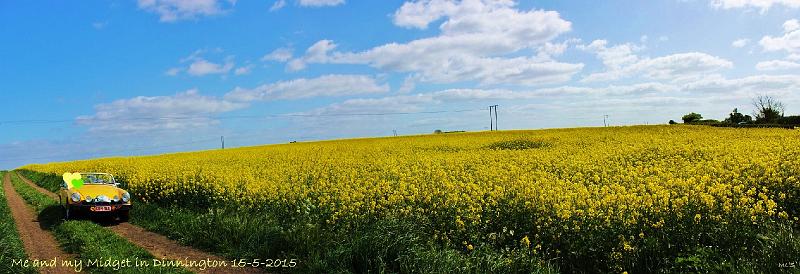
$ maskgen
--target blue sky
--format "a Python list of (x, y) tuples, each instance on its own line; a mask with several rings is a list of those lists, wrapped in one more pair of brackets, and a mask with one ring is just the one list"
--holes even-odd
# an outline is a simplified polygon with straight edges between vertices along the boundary
[(660, 124), (694, 110), (709, 118), (723, 119), (734, 106), (749, 114), (751, 97), (768, 94), (785, 102), (787, 115), (800, 112), (800, 0), (535, 1), (485, 0), (373, 1), (337, 0), (141, 0), (137, 1), (0, 1), (0, 100), (0, 168), (11, 168), (30, 163), (218, 148), (222, 134), (228, 147), (336, 138), (430, 133), (434, 130), (488, 130), (488, 105), (498, 104), (500, 129), (602, 126), (604, 114), (612, 125)]

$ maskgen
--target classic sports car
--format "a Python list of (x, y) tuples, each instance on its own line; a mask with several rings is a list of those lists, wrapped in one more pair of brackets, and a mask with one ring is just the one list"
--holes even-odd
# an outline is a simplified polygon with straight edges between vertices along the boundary
[(64, 181), (58, 194), (60, 205), (64, 208), (66, 220), (74, 217), (78, 214), (87, 214), (90, 216), (117, 216), (119, 220), (124, 222), (129, 219), (129, 212), (131, 205), (130, 193), (118, 187), (119, 185), (111, 174), (103, 173), (64, 173)]

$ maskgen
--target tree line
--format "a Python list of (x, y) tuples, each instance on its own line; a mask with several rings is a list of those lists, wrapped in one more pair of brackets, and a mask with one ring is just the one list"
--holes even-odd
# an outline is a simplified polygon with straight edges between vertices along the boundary
[[(800, 126), (800, 115), (788, 116), (783, 115), (785, 107), (783, 103), (776, 99), (770, 96), (758, 96), (751, 101), (754, 108), (753, 115), (747, 115), (742, 113), (735, 107), (727, 118), (722, 121), (711, 119), (703, 119), (702, 115), (694, 112), (684, 115), (682, 118), (684, 124), (697, 124), (721, 126), (755, 126), (766, 127), (773, 126), (777, 127), (796, 126)], [(674, 120), (670, 120), (669, 124), (678, 124)]]

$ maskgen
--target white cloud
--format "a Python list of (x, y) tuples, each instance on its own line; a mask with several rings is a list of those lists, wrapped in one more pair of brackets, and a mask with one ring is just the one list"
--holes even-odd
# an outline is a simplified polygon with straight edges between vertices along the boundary
[[(507, 124), (517, 123), (526, 128), (534, 126), (574, 126), (570, 120), (590, 116), (592, 120), (603, 119), (595, 115), (598, 110), (609, 111), (619, 123), (638, 124), (645, 120), (644, 115), (662, 122), (677, 114), (699, 108), (704, 109), (704, 113), (718, 111), (721, 115), (739, 104), (746, 105), (754, 95), (769, 94), (788, 101), (797, 100), (797, 96), (792, 97), (790, 90), (800, 89), (800, 77), (793, 75), (761, 75), (729, 79), (719, 75), (709, 75), (704, 77), (684, 83), (668, 83), (652, 82), (628, 85), (610, 85), (602, 87), (568, 86), (517, 91), (504, 89), (450, 89), (426, 93), (403, 95), (395, 95), (379, 98), (356, 98), (300, 113), (315, 116), (301, 119), (306, 123), (317, 123), (323, 127), (331, 123), (331, 119), (343, 119), (365, 121), (374, 121), (379, 118), (359, 118), (351, 115), (378, 113), (422, 112), (435, 110), (460, 109), (469, 110), (470, 106), (478, 106), (482, 118), (485, 102), (495, 102), (502, 105), (503, 113), (515, 112)], [(521, 114), (514, 111), (525, 108), (546, 112), (535, 115), (533, 124), (522, 122), (526, 121)], [(465, 119), (465, 125), (474, 125), (474, 116), (447, 113), (447, 117)], [(554, 112), (560, 114), (552, 122), (540, 115)], [(564, 117), (565, 110), (569, 112), (571, 118)], [(361, 129), (348, 127), (348, 131)], [(327, 130), (338, 130), (333, 127)], [(444, 127), (448, 125), (436, 125)]]
[(254, 65), (247, 65), (245, 66), (239, 67), (235, 69), (234, 74), (237, 75), (245, 75), (250, 73), (251, 72)]
[(596, 40), (587, 45), (578, 45), (579, 49), (595, 53), (607, 68), (614, 69), (620, 69), (624, 66), (632, 64), (639, 60), (635, 53), (643, 49), (643, 47), (628, 43), (609, 47), (607, 46), (608, 42), (605, 40)]
[(236, 0), (147, 0), (138, 0), (138, 7), (142, 9), (159, 15), (162, 22), (171, 22), (188, 19), (194, 19), (203, 16), (210, 16), (222, 14), (235, 4)]
[[(328, 52), (336, 48), (336, 45), (330, 40), (320, 40), (307, 49), (304, 56), (297, 58), (293, 59), (288, 63), (287, 68), (290, 71), (297, 71), (305, 69), (307, 63), (324, 63), (329, 61)], [(291, 58), (291, 52), (288, 55), (281, 52), (279, 57), (287, 57)], [(287, 58), (280, 58), (283, 59), (289, 59)], [(287, 60), (283, 60), (284, 62)]]
[(746, 98), (766, 93), (779, 94), (785, 94), (800, 89), (800, 78), (796, 75), (757, 75), (739, 78), (729, 79), (719, 75), (711, 75), (698, 80), (689, 82), (681, 86), (681, 89), (693, 93), (711, 93), (732, 94), (741, 98)]
[(764, 51), (779, 51), (784, 50), (790, 53), (800, 53), (800, 24), (797, 19), (787, 20), (783, 25), (784, 31), (783, 36), (778, 37), (764, 36), (758, 43), (763, 47)]
[(772, 60), (768, 61), (763, 61), (756, 64), (756, 69), (762, 71), (786, 70), (792, 69), (796, 69), (800, 68), (800, 63), (790, 61), (780, 60)]
[[(570, 30), (571, 23), (562, 19), (557, 12), (536, 10), (526, 11), (516, 10), (513, 1), (458, 1), (431, 0), (405, 3), (394, 15), (396, 25), (405, 27), (426, 28), (431, 23), (442, 18), (447, 18), (439, 26), (440, 32), (438, 36), (419, 39), (404, 43), (390, 43), (359, 52), (335, 52), (336, 44), (329, 40), (321, 40), (309, 48), (304, 57), (294, 59), (287, 65), (289, 70), (301, 70), (309, 63), (363, 64), (387, 71), (415, 73), (420, 81), (443, 83), (474, 81), (484, 84), (539, 84), (566, 81), (583, 68), (583, 64), (562, 63), (552, 60), (550, 56), (559, 54), (565, 50), (567, 43), (548, 43), (555, 37)], [(540, 51), (541, 55), (531, 57), (521, 56), (507, 57), (524, 49)]]
[(289, 100), (325, 96), (329, 97), (362, 94), (382, 93), (390, 91), (388, 84), (380, 84), (375, 78), (363, 75), (326, 75), (315, 78), (301, 78), (288, 81), (282, 81), (274, 83), (266, 84), (250, 89), (237, 87), (223, 97), (227, 100), (241, 102), (259, 101), (266, 100)]
[(261, 61), (272, 61), (285, 62), (291, 59), (293, 55), (292, 50), (291, 48), (279, 48), (277, 49), (276, 49), (270, 53), (262, 57)]
[(596, 40), (588, 45), (579, 46), (579, 48), (596, 54), (606, 67), (606, 71), (590, 74), (581, 80), (585, 82), (602, 81), (610, 81), (637, 76), (643, 76), (651, 79), (666, 80), (680, 80), (689, 77), (694, 77), (724, 69), (733, 67), (733, 63), (724, 59), (703, 53), (694, 52), (674, 54), (655, 58), (640, 58), (634, 53), (642, 48), (628, 43), (611, 47), (607, 47), (607, 40)]
[(732, 42), (731, 45), (732, 47), (737, 48), (742, 48), (748, 45), (750, 41), (750, 39), (742, 38), (743, 39), (738, 39)]
[(482, 1), (464, 1), (442, 0), (422, 0), (418, 1), (412, 1), (406, 2), (394, 13), (394, 23), (399, 26), (419, 28), (422, 29), (427, 28), (430, 23), (439, 19), (459, 14), (472, 14), (485, 13), (494, 10), (513, 7), (515, 5), (514, 1), (503, 0), (497, 1), (490, 0)]
[(180, 129), (206, 127), (218, 122), (209, 115), (227, 112), (243, 108), (245, 104), (227, 101), (213, 97), (200, 95), (196, 89), (191, 89), (172, 96), (156, 96), (152, 97), (140, 96), (128, 99), (123, 99), (107, 103), (96, 105), (94, 114), (89, 116), (80, 116), (75, 119), (80, 124), (89, 126), (91, 131), (105, 132), (114, 131), (145, 131), (161, 129)]
[(791, 32), (800, 29), (800, 21), (799, 21), (796, 19), (792, 19), (784, 22), (783, 27), (784, 28), (784, 32)]
[(800, 0), (712, 0), (711, 5), (716, 8), (728, 9), (741, 8), (757, 8), (763, 13), (765, 12), (774, 6), (781, 6), (789, 8), (800, 8)]
[[(242, 66), (237, 68), (234, 61), (234, 56), (227, 56), (220, 62), (210, 61), (203, 56), (204, 54), (209, 53), (209, 50), (203, 49), (195, 51), (187, 57), (180, 59), (180, 63), (189, 63), (183, 67), (174, 67), (167, 70), (164, 74), (171, 76), (176, 76), (179, 74), (184, 72), (189, 75), (194, 76), (203, 76), (215, 74), (221, 75), (224, 77), (231, 72), (237, 75), (241, 75), (249, 73), (254, 66), (250, 65)], [(210, 52), (218, 54), (223, 52), (223, 50), (218, 48)]]
[(300, 6), (309, 7), (316, 7), (335, 6), (340, 5), (345, 3), (345, 0), (299, 0), (298, 3)]
[(286, 0), (278, 0), (273, 3), (269, 10), (272, 11), (274, 11), (282, 9), (286, 4)]
[(336, 114), (381, 113), (392, 112), (407, 112), (420, 111), (426, 108), (442, 104), (481, 100), (493, 100), (526, 99), (535, 98), (539, 95), (531, 92), (518, 92), (507, 90), (463, 89), (449, 89), (435, 92), (406, 95), (389, 96), (380, 98), (363, 98), (349, 99), (339, 103), (335, 103), (324, 107), (305, 112), (302, 114), (313, 114), (317, 115)]
[(433, 92), (407, 95), (397, 95), (378, 98), (361, 98), (349, 99), (342, 102), (333, 104), (307, 112), (305, 114), (345, 114), (379, 112), (403, 112), (420, 111), (437, 106), (467, 102), (481, 102), (503, 100), (520, 100), (554, 98), (568, 96), (572, 98), (584, 98), (588, 95), (601, 96), (638, 95), (636, 96), (663, 94), (680, 89), (673, 85), (667, 85), (659, 83), (643, 83), (641, 84), (617, 86), (611, 85), (604, 87), (581, 87), (565, 86), (554, 88), (547, 88), (531, 90), (518, 91), (503, 89), (450, 89)]
[(227, 74), (234, 66), (233, 62), (229, 60), (222, 64), (210, 62), (201, 58), (194, 61), (189, 65), (187, 69), (187, 73), (194, 76), (202, 76), (210, 74)]
[(398, 88), (398, 92), (403, 93), (407, 93), (413, 91), (416, 87), (416, 83), (418, 80), (416, 75), (410, 75), (405, 78), (403, 83), (399, 89)]

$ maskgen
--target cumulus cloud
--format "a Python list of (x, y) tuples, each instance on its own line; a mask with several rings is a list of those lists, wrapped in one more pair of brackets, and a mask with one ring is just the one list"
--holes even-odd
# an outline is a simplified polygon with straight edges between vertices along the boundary
[[(415, 73), (420, 81), (443, 83), (474, 81), (484, 84), (539, 84), (566, 81), (583, 68), (583, 64), (562, 63), (551, 59), (565, 50), (566, 44), (550, 43), (557, 36), (570, 30), (571, 23), (561, 18), (557, 12), (537, 10), (524, 11), (516, 9), (514, 1), (462, 1), (431, 0), (407, 2), (394, 13), (394, 21), (397, 26), (425, 29), (431, 23), (441, 19), (445, 20), (439, 25), (440, 33), (436, 36), (414, 40), (406, 43), (390, 43), (359, 52), (335, 52), (336, 44), (329, 40), (322, 40), (309, 47), (304, 56), (293, 59), (287, 64), (289, 70), (302, 70), (310, 63), (363, 64), (387, 71)], [(524, 49), (545, 52), (537, 56), (508, 56)]]
[(790, 8), (800, 8), (800, 0), (712, 0), (711, 5), (716, 8), (726, 9), (745, 8), (754, 8), (758, 9), (763, 13), (767, 11), (774, 6), (780, 6)]
[[(335, 49), (336, 45), (330, 40), (320, 40), (312, 45), (306, 50), (305, 55), (294, 59), (288, 62), (287, 67), (288, 71), (297, 71), (305, 69), (307, 63), (326, 63), (333, 59), (328, 57), (328, 52)], [(289, 57), (287, 58), (280, 58), (284, 60), (275, 60), (280, 61), (285, 61), (291, 57), (291, 53), (284, 55), (282, 51), (278, 57)]]
[(159, 15), (162, 22), (174, 22), (179, 20), (194, 19), (203, 16), (210, 16), (222, 14), (235, 5), (236, 0), (138, 0), (138, 7), (149, 12), (155, 13)]
[(226, 100), (242, 102), (273, 100), (289, 100), (323, 96), (327, 97), (352, 95), (361, 94), (384, 93), (389, 91), (389, 84), (381, 84), (373, 77), (362, 75), (325, 75), (315, 78), (301, 78), (288, 81), (282, 81), (274, 83), (266, 84), (250, 89), (238, 87), (224, 96)]
[(800, 53), (800, 23), (796, 18), (791, 20), (787, 20), (783, 25), (784, 33), (783, 31), (783, 36), (776, 37), (770, 36), (764, 36), (759, 42), (764, 51), (786, 51), (789, 53)]
[(711, 75), (698, 80), (689, 82), (680, 86), (681, 89), (692, 93), (707, 93), (732, 94), (742, 98), (745, 98), (766, 93), (777, 94), (784, 94), (793, 90), (800, 89), (800, 78), (796, 75), (756, 75), (739, 78), (728, 79), (720, 75)]
[(494, 99), (528, 99), (537, 97), (536, 93), (528, 92), (517, 92), (508, 90), (462, 89), (450, 89), (435, 92), (406, 95), (398, 95), (379, 98), (360, 98), (350, 99), (306, 112), (302, 114), (323, 115), (336, 114), (334, 115), (349, 114), (377, 113), (394, 112), (407, 112), (420, 111), (428, 107), (449, 103), (463, 102), (468, 101)]
[[(216, 74), (226, 76), (232, 71), (237, 75), (247, 74), (255, 67), (251, 65), (236, 67), (233, 56), (227, 56), (221, 61), (211, 61), (202, 56), (208, 52), (208, 50), (197, 50), (190, 55), (180, 60), (180, 63), (187, 64), (182, 67), (174, 67), (167, 70), (164, 74), (171, 76), (176, 76), (184, 72), (189, 75), (194, 76), (203, 76)], [(213, 51), (220, 54), (222, 49), (217, 49)]]
[(724, 69), (733, 67), (733, 63), (722, 58), (699, 52), (680, 53), (654, 58), (641, 58), (634, 53), (642, 48), (629, 44), (625, 44), (609, 47), (606, 40), (596, 40), (588, 45), (579, 46), (579, 48), (595, 53), (605, 66), (607, 71), (590, 74), (581, 80), (585, 82), (602, 81), (609, 81), (638, 76), (643, 76), (651, 79), (666, 80), (678, 80), (702, 75)]
[(538, 100), (550, 98), (567, 97), (580, 100), (588, 95), (598, 99), (598, 96), (611, 96), (634, 95), (639, 96), (665, 94), (679, 90), (677, 86), (651, 82), (631, 85), (611, 85), (604, 87), (583, 87), (567, 86), (527, 90), (489, 89), (449, 89), (426, 93), (387, 96), (380, 98), (358, 98), (350, 99), (306, 112), (303, 114), (315, 114), (330, 115), (352, 114), (376, 112), (406, 112), (421, 111), (439, 106), (445, 107), (452, 104), (469, 103), (504, 100), (513, 101), (534, 99)]
[(262, 57), (261, 61), (272, 61), (285, 62), (291, 59), (293, 55), (292, 50), (293, 49), (287, 48), (280, 48), (276, 49), (270, 53)]
[(768, 71), (783, 70), (796, 69), (800, 68), (800, 63), (790, 61), (780, 60), (772, 60), (768, 61), (763, 61), (756, 64), (756, 69), (762, 71)]
[[(798, 98), (789, 96), (789, 91), (800, 89), (800, 77), (793, 75), (759, 75), (740, 78), (726, 78), (715, 73), (683, 83), (668, 83), (652, 82), (623, 85), (611, 85), (599, 87), (569, 86), (523, 90), (493, 89), (449, 89), (425, 93), (393, 95), (380, 98), (354, 98), (301, 113), (305, 115), (341, 116), (376, 113), (391, 113), (422, 112), (434, 110), (450, 109), (484, 103), (488, 101), (503, 104), (506, 111), (512, 111), (516, 108), (524, 108), (528, 102), (535, 102), (536, 109), (568, 109), (576, 115), (588, 114), (579, 111), (590, 111), (593, 116), (598, 108), (616, 112), (630, 112), (628, 117), (618, 117), (618, 119), (637, 119), (642, 114), (636, 112), (657, 109), (662, 110), (657, 116), (660, 120), (667, 112), (700, 102), (718, 101), (747, 103), (754, 96), (764, 94), (776, 95), (782, 98)], [(581, 106), (582, 110), (576, 110), (574, 106)], [(563, 116), (559, 123), (564, 123)]]
[(233, 61), (227, 61), (223, 64), (213, 63), (201, 58), (194, 61), (189, 65), (187, 69), (187, 73), (194, 76), (202, 76), (210, 74), (225, 74), (229, 72), (234, 66)]
[(107, 103), (96, 105), (94, 115), (76, 117), (78, 124), (89, 126), (91, 131), (99, 132), (122, 131), (145, 131), (163, 129), (180, 129), (206, 127), (219, 122), (208, 115), (212, 115), (232, 111), (245, 107), (245, 104), (232, 102), (209, 96), (200, 95), (197, 89), (192, 89), (170, 96), (140, 96), (128, 99), (122, 99)]
[(732, 42), (731, 45), (732, 47), (737, 48), (742, 48), (748, 45), (750, 41), (749, 39), (743, 38), (742, 39), (738, 39)]

